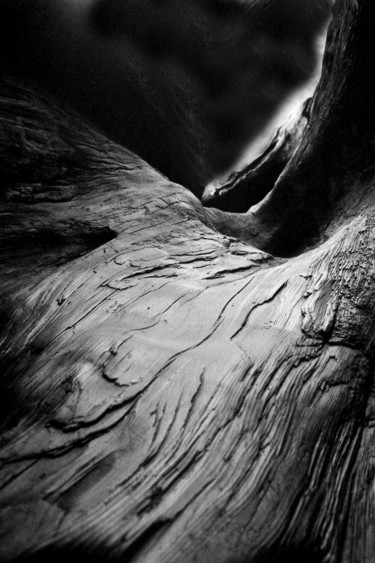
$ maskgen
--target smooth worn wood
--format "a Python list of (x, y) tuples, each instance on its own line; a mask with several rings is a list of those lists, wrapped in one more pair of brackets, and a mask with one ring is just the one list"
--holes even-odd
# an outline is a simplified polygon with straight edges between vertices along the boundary
[(212, 207), (231, 212), (244, 213), (264, 199), (267, 194), (272, 190), (277, 180), (297, 149), (299, 145), (309, 117), (309, 106), (312, 98), (308, 98), (303, 104), (290, 118), (287, 123), (278, 129), (260, 155), (238, 172), (232, 172), (224, 182), (214, 181), (206, 187), (201, 199), (205, 206)]
[[(336, 199), (331, 167), (325, 201), (318, 188), (325, 173), (307, 178), (299, 196), (283, 182), (320, 152), (320, 138), (329, 138), (352, 78), (363, 92), (356, 52), (362, 45), (356, 34), (373, 10), (369, 1), (345, 0), (337, 7), (322, 80), (314, 101), (312, 116), (298, 149), (273, 190), (252, 214), (236, 214), (205, 207), (188, 190), (167, 180), (139, 158), (90, 129), (79, 116), (10, 79), (0, 84), (1, 262), (1, 312), (0, 557), (5, 561), (41, 559), (74, 554), (84, 561), (111, 560), (135, 563), (252, 562), (368, 563), (375, 555), (374, 483), (374, 438), (375, 208), (370, 169), (362, 166), (372, 160), (345, 137), (336, 137), (338, 155), (353, 149), (353, 161), (341, 165)], [(302, 223), (290, 221), (308, 205), (317, 231), (304, 230), (298, 253), (290, 233)], [(272, 256), (231, 235), (229, 229), (246, 239), (296, 255), (290, 258)], [(337, 56), (347, 62), (340, 91), (336, 81)], [(264, 231), (266, 213), (274, 217), (274, 229)], [(352, 128), (359, 113), (347, 117)], [(276, 195), (281, 207), (273, 210)]]

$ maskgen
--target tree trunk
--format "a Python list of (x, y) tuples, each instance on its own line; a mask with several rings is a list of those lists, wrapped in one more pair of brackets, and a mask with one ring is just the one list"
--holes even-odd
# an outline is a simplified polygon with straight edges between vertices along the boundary
[(161, 176), (138, 157), (92, 130), (80, 117), (10, 79), (1, 81), (0, 93), (2, 390), (1, 433), (0, 553), (3, 560), (50, 558), (54, 554), (79, 554), (83, 559), (162, 563), (171, 562), (366, 562), (375, 559), (374, 419), (375, 223), (373, 184), (375, 116), (372, 81), (374, 8), (369, 0), (338, 2), (330, 30), (323, 73), (301, 141), (275, 184), (263, 200), (244, 214), (204, 207), (192, 193)]

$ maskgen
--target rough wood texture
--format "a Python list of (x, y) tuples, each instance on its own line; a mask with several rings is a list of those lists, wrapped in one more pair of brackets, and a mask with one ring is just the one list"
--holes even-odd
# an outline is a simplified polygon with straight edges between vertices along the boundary
[[(288, 259), (275, 258), (217, 230), (231, 228), (243, 234), (249, 216), (206, 209), (190, 192), (162, 177), (139, 158), (101, 137), (75, 116), (9, 80), (0, 86), (1, 230), (2, 395), (1, 468), (1, 556), (5, 561), (74, 552), (84, 558), (138, 562), (256, 562), (367, 563), (375, 555), (374, 482), (374, 432), (375, 212), (369, 168), (363, 176), (364, 163), (372, 160), (347, 136), (336, 138), (337, 152), (353, 150), (353, 159), (341, 172), (337, 198), (333, 198), (333, 171), (329, 167), (328, 196), (337, 205), (325, 208), (311, 196), (314, 178), (307, 178), (298, 198), (291, 187), (278, 214), (271, 205), (284, 185), (281, 181), (261, 205), (262, 214), (274, 212), (274, 231), (264, 233), (261, 219), (250, 236), (281, 246), (284, 211), (289, 218), (309, 204), (317, 231), (304, 231), (304, 246), (325, 237), (315, 248)], [(343, 0), (338, 6), (330, 41), (334, 52), (326, 56), (326, 70), (314, 104), (315, 112), (300, 147), (283, 177), (318, 153), (320, 135), (327, 135), (353, 78), (362, 92), (356, 34), (366, 20), (374, 22), (370, 1)], [(335, 56), (348, 63), (339, 89)], [(324, 171), (314, 179), (318, 190)], [(327, 229), (328, 214), (336, 228)], [(356, 124), (354, 113), (345, 126)], [(324, 88), (327, 104), (320, 108)]]

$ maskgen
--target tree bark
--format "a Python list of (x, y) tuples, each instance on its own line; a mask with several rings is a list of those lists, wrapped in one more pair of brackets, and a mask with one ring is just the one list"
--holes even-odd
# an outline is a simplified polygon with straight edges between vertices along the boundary
[(256, 207), (243, 214), (204, 207), (194, 195), (160, 175), (134, 154), (102, 137), (69, 110), (9, 79), (1, 81), (0, 96), (2, 390), (1, 433), (0, 553), (3, 560), (36, 560), (74, 553), (85, 560), (119, 560), (129, 562), (273, 562), (348, 563), (373, 561), (375, 553), (374, 485), (374, 346), (375, 298), (373, 160), (374, 109), (371, 80), (373, 7), (370, 0), (342, 0), (336, 7), (321, 79), (302, 140), (271, 191)]

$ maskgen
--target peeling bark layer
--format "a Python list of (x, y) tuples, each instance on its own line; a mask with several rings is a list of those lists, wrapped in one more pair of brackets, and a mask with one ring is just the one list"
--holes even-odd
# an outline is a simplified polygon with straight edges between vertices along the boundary
[[(313, 115), (301, 143), (275, 187), (255, 212), (243, 215), (205, 208), (190, 192), (164, 178), (136, 156), (93, 131), (78, 117), (8, 79), (0, 85), (1, 261), (1, 361), (0, 510), (1, 528), (0, 557), (5, 561), (75, 554), (87, 559), (161, 563), (180, 561), (255, 562), (366, 563), (374, 558), (374, 426), (375, 216), (369, 154), (353, 152), (353, 161), (340, 160), (339, 183), (334, 185), (331, 167), (322, 202), (319, 187), (323, 174), (305, 178), (298, 197), (289, 181), (293, 171), (321, 169), (306, 166), (330, 139), (333, 123), (348, 102), (350, 79), (362, 90), (356, 54), (362, 45), (356, 34), (372, 11), (369, 1), (358, 4), (348, 0), (341, 3), (331, 33), (333, 63), (326, 54), (326, 70), (313, 105)], [(278, 249), (295, 228), (303, 246), (316, 246), (289, 259), (274, 257), (221, 231), (241, 229), (249, 239)], [(309, 205), (317, 229), (312, 237), (309, 223), (303, 234), (294, 215)], [(339, 61), (348, 65), (341, 84), (333, 70)], [(264, 232), (266, 214), (274, 219), (273, 230)], [(340, 133), (357, 121), (351, 115)], [(283, 252), (297, 251), (292, 240)], [(287, 207), (273, 208), (277, 197)], [(323, 88), (329, 98), (322, 104)]]

